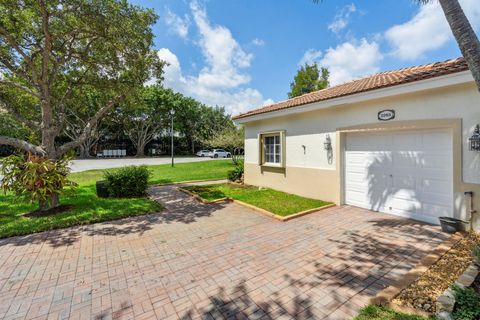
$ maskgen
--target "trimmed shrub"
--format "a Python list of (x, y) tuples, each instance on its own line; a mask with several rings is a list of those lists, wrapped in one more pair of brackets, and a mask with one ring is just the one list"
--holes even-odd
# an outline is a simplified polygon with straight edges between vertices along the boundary
[(453, 313), (453, 318), (460, 320), (475, 320), (480, 319), (480, 294), (476, 292), (471, 288), (462, 288), (458, 286), (453, 286), (456, 302), (455, 309)]
[(233, 181), (233, 182), (242, 180), (242, 179), (244, 172), (244, 164), (242, 159), (235, 167), (234, 169), (229, 171), (227, 175), (228, 180)]
[(109, 195), (116, 198), (123, 198), (140, 197), (145, 195), (151, 173), (145, 166), (130, 166), (109, 172), (105, 172), (104, 177)]

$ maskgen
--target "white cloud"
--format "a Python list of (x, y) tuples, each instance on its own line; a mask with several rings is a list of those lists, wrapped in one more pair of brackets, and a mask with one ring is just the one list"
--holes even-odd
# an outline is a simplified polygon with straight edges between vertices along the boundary
[(308, 49), (298, 63), (298, 66), (303, 66), (306, 64), (312, 65), (312, 64), (316, 63), (321, 56), (322, 56), (322, 52), (319, 50), (312, 49)]
[(272, 99), (270, 98), (264, 101), (263, 102), (263, 106), (266, 106), (274, 104), (276, 102)]
[(200, 6), (195, 0), (191, 4), (191, 8), (194, 20), (200, 34), (200, 38), (199, 45), (206, 60), (207, 66), (200, 71), (199, 80), (203, 85), (211, 87), (232, 88), (250, 82), (250, 77), (247, 73), (241, 73), (239, 69), (249, 67), (253, 56), (252, 54), (247, 54), (233, 37), (229, 29), (222, 26), (212, 26), (207, 17), (205, 9)]
[(170, 31), (176, 34), (181, 37), (181, 38), (186, 39), (188, 35), (190, 24), (190, 20), (188, 16), (186, 14), (183, 18), (177, 15), (169, 10), (167, 10), (165, 18), (165, 22), (167, 26), (168, 26)]
[(329, 30), (337, 34), (348, 26), (352, 14), (357, 11), (355, 4), (353, 3), (349, 5), (347, 5), (341, 9), (339, 13), (337, 14), (332, 22), (328, 27)]
[(374, 73), (379, 71), (379, 64), (383, 57), (379, 49), (378, 43), (374, 41), (369, 42), (364, 38), (359, 41), (352, 41), (343, 43), (334, 48), (328, 48), (322, 59), (318, 63), (320, 66), (329, 68), (330, 74), (330, 85), (336, 85), (345, 82), (370, 74)]
[[(402, 24), (396, 25), (392, 27), (385, 32), (385, 37), (391, 46), (393, 55), (398, 58), (406, 60), (413, 60), (423, 56), (426, 52), (439, 49), (453, 39), (452, 33), (439, 3), (435, 1), (422, 6), (412, 19)], [(460, 0), (460, 3), (471, 23), (476, 29), (480, 24), (480, 7), (477, 0)]]
[(170, 64), (165, 69), (165, 85), (185, 94), (193, 97), (206, 104), (225, 106), (230, 113), (235, 114), (263, 105), (266, 100), (259, 91), (253, 88), (244, 87), (251, 81), (250, 75), (244, 70), (250, 66), (253, 55), (245, 52), (234, 38), (229, 29), (223, 26), (212, 25), (208, 18), (205, 8), (202, 7), (194, 0), (190, 6), (194, 23), (198, 30), (199, 36), (197, 43), (202, 53), (205, 65), (197, 75), (184, 75), (178, 57), (167, 48), (163, 48), (158, 51), (159, 57)]
[(253, 39), (251, 43), (256, 46), (263, 46), (265, 45), (265, 41), (262, 39), (257, 38)]

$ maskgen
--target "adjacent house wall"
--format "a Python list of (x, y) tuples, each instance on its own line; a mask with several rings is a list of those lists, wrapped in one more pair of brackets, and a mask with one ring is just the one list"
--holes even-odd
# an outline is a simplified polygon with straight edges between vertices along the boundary
[[(356, 130), (390, 130), (444, 127), (452, 128), (454, 148), (454, 190), (455, 216), (464, 218), (468, 217), (468, 209), (463, 192), (471, 190), (475, 191), (475, 207), (480, 210), (480, 153), (468, 150), (468, 138), (472, 135), (475, 125), (480, 122), (480, 96), (473, 82), (444, 88), (357, 103), (252, 122), (245, 123), (245, 182), (252, 185), (265, 186), (309, 197), (342, 203), (343, 190), (342, 183), (343, 166), (341, 157), (345, 132)], [(286, 169), (271, 169), (258, 166), (258, 133), (273, 130), (286, 130)], [(397, 118), (387, 122), (377, 121), (377, 112), (387, 109), (395, 109)], [(324, 148), (326, 133), (331, 137), (333, 148), (333, 159)], [(480, 227), (480, 220), (477, 213), (476, 222)]]

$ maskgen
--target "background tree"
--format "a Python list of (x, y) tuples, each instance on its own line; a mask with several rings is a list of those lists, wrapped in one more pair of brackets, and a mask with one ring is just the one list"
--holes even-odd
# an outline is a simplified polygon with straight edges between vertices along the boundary
[[(7, 88), (29, 96), (36, 101), (38, 110), (32, 120), (24, 114), (24, 108), (12, 99), (0, 99), (3, 109), (7, 110), (19, 122), (39, 131), (39, 143), (35, 144), (15, 137), (0, 136), (0, 144), (5, 144), (52, 159), (57, 159), (70, 150), (79, 146), (88, 138), (96, 123), (117, 104), (126, 98), (134, 88), (142, 85), (148, 79), (155, 76), (160, 80), (163, 65), (153, 50), (153, 35), (151, 29), (157, 18), (153, 11), (131, 5), (122, 0), (91, 1), (87, 0), (28, 0), (24, 1), (7, 0), (0, 2), (0, 73), (4, 74), (0, 82), (0, 88)], [(56, 138), (62, 133), (66, 123), (67, 107), (73, 105), (74, 91), (88, 88), (103, 96), (105, 102), (85, 124), (78, 139), (56, 146)]]
[(119, 111), (123, 120), (123, 127), (126, 135), (130, 140), (136, 149), (136, 156), (141, 157), (145, 155), (145, 146), (157, 136), (161, 134), (161, 130), (167, 126), (169, 117), (169, 102), (164, 100), (164, 89), (158, 85), (144, 88), (135, 95), (131, 97), (127, 103), (122, 106)]
[[(80, 139), (84, 129), (88, 122), (100, 108), (103, 103), (100, 96), (99, 98), (95, 91), (90, 91), (84, 90), (80, 92), (76, 90), (76, 98), (69, 101), (75, 105), (68, 106), (66, 109), (65, 123), (63, 134), (72, 141)], [(94, 123), (92, 123), (92, 128), (87, 136), (78, 147), (78, 154), (79, 158), (90, 158), (92, 149), (99, 139), (101, 131), (100, 119)]]
[(205, 144), (211, 148), (221, 148), (226, 150), (230, 152), (232, 156), (232, 160), (236, 165), (239, 159), (239, 156), (243, 155), (244, 143), (244, 127), (237, 127), (233, 126), (225, 129), (222, 131), (214, 135), (210, 138), (204, 141)]
[(326, 88), (329, 84), (328, 77), (329, 79), (329, 73), (328, 69), (322, 67), (320, 70), (315, 62), (312, 65), (306, 64), (299, 69), (293, 81), (290, 86), (292, 90), (288, 93), (288, 97), (291, 98)]

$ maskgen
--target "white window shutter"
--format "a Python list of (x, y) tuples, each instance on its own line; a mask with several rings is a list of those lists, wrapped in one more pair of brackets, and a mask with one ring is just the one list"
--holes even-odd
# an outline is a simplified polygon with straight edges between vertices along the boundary
[(281, 152), (281, 167), (285, 168), (286, 164), (286, 131), (281, 131), (280, 134)]
[(260, 134), (258, 134), (258, 164), (261, 165), (263, 164), (263, 152), (264, 154), (263, 146), (263, 142), (262, 135)]

